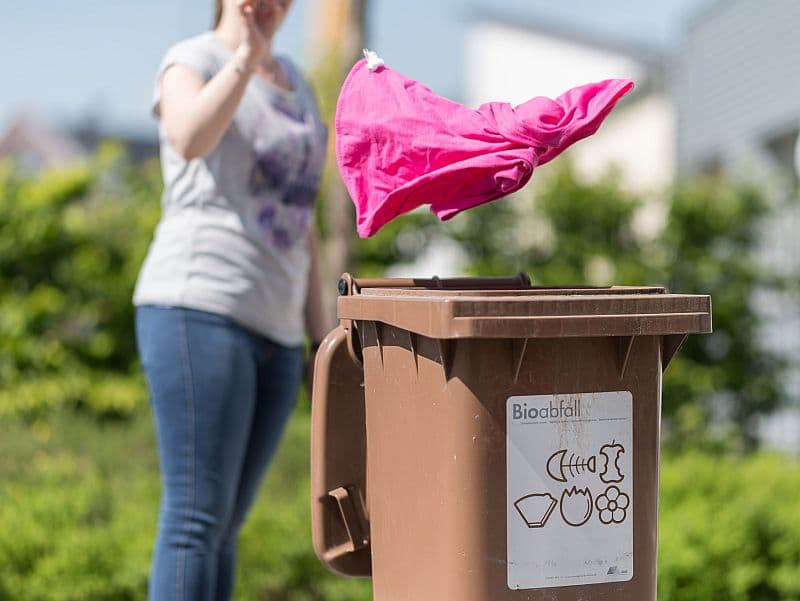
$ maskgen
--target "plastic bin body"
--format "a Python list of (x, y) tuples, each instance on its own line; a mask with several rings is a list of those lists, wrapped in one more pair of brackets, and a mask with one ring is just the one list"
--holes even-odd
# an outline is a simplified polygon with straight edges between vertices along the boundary
[[(656, 289), (540, 290), (484, 292), (367, 289), (340, 302), (340, 315), (347, 320), (328, 347), (328, 359), (338, 353), (340, 363), (334, 377), (344, 376), (344, 341), (356, 329), (363, 359), (363, 396), (346, 385), (332, 391), (328, 372), (315, 383), (312, 501), (316, 552), (333, 570), (352, 575), (372, 574), (375, 601), (468, 601), (577, 600), (656, 601), (656, 581), (660, 400), (662, 371), (686, 334), (711, 330), (709, 298), (666, 295)], [(612, 391), (630, 392), (632, 413), (631, 508), (633, 552), (632, 577), (624, 581), (512, 589), (509, 567), (509, 520), (516, 525), (513, 500), (508, 498), (508, 399), (546, 395), (587, 395)], [(359, 540), (331, 554), (338, 530), (340, 539), (345, 531), (357, 530)], [(337, 482), (352, 498), (335, 506), (327, 494)], [(343, 409), (363, 402), (364, 412), (348, 423)], [(338, 434), (322, 413), (338, 415)], [(329, 366), (325, 357), (316, 366), (322, 372)]]

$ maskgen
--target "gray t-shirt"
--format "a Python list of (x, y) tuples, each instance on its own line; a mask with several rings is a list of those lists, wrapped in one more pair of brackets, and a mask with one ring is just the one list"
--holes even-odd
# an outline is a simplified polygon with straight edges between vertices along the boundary
[[(304, 309), (310, 258), (308, 236), (325, 156), (327, 130), (320, 118), (316, 102), (308, 84), (289, 60), (278, 56), (292, 83), (293, 91), (287, 92), (253, 75), (233, 120), (217, 147), (207, 157), (186, 161), (168, 144), (162, 124), (159, 133), (164, 184), (162, 216), (138, 279), (134, 297), (135, 305), (156, 304), (200, 309), (224, 315), (284, 345), (300, 345), (304, 337)], [(233, 53), (210, 32), (177, 43), (168, 51), (160, 66), (154, 93), (153, 113), (159, 115), (161, 75), (173, 64), (187, 65), (208, 82), (231, 58)]]

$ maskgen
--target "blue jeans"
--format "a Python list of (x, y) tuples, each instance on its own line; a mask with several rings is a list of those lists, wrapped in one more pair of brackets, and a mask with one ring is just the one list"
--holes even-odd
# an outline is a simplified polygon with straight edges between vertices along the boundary
[(149, 388), (156, 427), (163, 487), (158, 529), (149, 586), (150, 601), (228, 601), (233, 588), (237, 534), (256, 495), (265, 472), (275, 452), (296, 399), (303, 363), (301, 347), (287, 348), (269, 340), (220, 315), (182, 308), (147, 306), (136, 309), (136, 337)]

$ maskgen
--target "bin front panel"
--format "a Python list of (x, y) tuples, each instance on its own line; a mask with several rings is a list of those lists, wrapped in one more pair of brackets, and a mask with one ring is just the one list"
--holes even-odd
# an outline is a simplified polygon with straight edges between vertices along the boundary
[[(497, 339), (436, 340), (383, 324), (363, 323), (368, 462), (368, 491), (375, 600), (380, 601), (512, 601), (577, 600), (654, 601), (656, 588), (656, 548), (661, 358), (661, 337), (638, 336), (624, 355), (624, 370), (621, 366), (620, 339), (609, 337), (529, 340)], [(508, 512), (519, 513), (508, 495), (506, 431), (508, 398), (515, 396), (558, 395), (615, 391), (630, 392), (632, 420), (632, 478), (633, 576), (630, 581), (516, 590), (509, 588)]]

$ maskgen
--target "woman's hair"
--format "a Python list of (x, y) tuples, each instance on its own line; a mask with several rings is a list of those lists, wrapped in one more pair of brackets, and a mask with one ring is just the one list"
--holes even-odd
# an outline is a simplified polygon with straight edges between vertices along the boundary
[(215, 0), (215, 5), (214, 20), (213, 25), (215, 29), (219, 24), (222, 16), (223, 4), (223, 0)]

